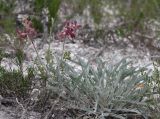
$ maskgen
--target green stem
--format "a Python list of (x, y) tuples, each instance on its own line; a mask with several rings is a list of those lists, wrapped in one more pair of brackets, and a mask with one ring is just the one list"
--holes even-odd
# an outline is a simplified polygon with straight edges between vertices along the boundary
[[(45, 73), (48, 77), (48, 73), (45, 67), (44, 67), (39, 55), (38, 51), (35, 46), (35, 45), (32, 40), (28, 37), (27, 37), (31, 42), (34, 48), (34, 49), (36, 52), (39, 62), (42, 67), (40, 68), (44, 69), (42, 70), (46, 72)], [(44, 87), (46, 87), (46, 80), (44, 80), (43, 83)]]
[(65, 51), (65, 40), (64, 40), (62, 48), (62, 55), (61, 60), (63, 60)]

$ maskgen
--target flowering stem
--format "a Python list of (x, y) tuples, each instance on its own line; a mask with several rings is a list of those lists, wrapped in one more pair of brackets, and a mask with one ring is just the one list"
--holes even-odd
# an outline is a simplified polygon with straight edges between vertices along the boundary
[(62, 46), (62, 55), (61, 60), (63, 60), (65, 51), (65, 39)]
[[(27, 37), (31, 42), (34, 48), (34, 49), (36, 52), (39, 62), (40, 63), (42, 67), (40, 67), (44, 70), (42, 71), (45, 71), (46, 76), (48, 74), (46, 68), (44, 67), (39, 55), (39, 54), (35, 46), (35, 45), (32, 40), (28, 37)], [(43, 84), (46, 88), (46, 80), (45, 81), (44, 79)]]
[(42, 62), (41, 62), (39, 54), (32, 40), (28, 37), (27, 37), (31, 42), (34, 48), (34, 50), (35, 50), (40, 63), (42, 64)]

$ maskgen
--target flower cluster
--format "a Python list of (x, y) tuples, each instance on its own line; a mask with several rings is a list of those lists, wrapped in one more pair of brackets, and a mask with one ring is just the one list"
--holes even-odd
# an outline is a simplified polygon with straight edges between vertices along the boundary
[(37, 33), (34, 27), (33, 26), (31, 21), (27, 19), (25, 19), (25, 21), (24, 19), (22, 23), (24, 27), (24, 29), (23, 30), (19, 30), (19, 29), (16, 30), (17, 36), (18, 38), (23, 39), (28, 38), (26, 37), (32, 38), (36, 37)]
[(82, 26), (78, 24), (77, 21), (66, 21), (64, 24), (64, 26), (61, 32), (58, 33), (58, 38), (64, 39), (62, 38), (68, 38), (72, 39), (75, 38), (77, 30)]

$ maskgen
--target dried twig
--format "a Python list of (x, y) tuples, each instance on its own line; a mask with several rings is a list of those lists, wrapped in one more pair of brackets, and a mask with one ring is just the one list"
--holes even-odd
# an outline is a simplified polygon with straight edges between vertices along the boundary
[(51, 108), (49, 112), (45, 115), (44, 119), (50, 119), (51, 116), (54, 109), (56, 105), (60, 100), (60, 97), (62, 96), (58, 96), (56, 100), (55, 99), (54, 103)]
[(21, 107), (23, 111), (21, 115), (21, 118), (19, 119), (25, 119), (27, 111), (28, 110), (24, 108), (23, 104), (19, 102), (17, 98), (16, 97), (16, 101), (20, 107)]

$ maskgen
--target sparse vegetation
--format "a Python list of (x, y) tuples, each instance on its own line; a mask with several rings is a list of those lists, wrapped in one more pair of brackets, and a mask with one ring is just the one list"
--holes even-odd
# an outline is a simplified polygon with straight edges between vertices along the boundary
[[(21, 110), (15, 118), (25, 119), (30, 111), (39, 112), (41, 115), (41, 119), (49, 119), (53, 118), (60, 119), (67, 118), (66, 115), (73, 119), (123, 119), (160, 119), (160, 81), (159, 56), (156, 56), (157, 59), (153, 61), (154, 68), (149, 70), (147, 66), (135, 66), (133, 62), (125, 58), (113, 64), (99, 57), (107, 46), (112, 45), (125, 47), (131, 45), (135, 48), (143, 48), (149, 50), (151, 54), (153, 52), (159, 53), (160, 49), (159, 44), (159, 20), (160, 4), (159, 0), (121, 0), (117, 1), (109, 0), (108, 1), (102, 0), (31, 0), (22, 1), (14, 0), (0, 0), (0, 50), (0, 96), (3, 100), (0, 99), (0, 103), (4, 104), (14, 102), (14, 106)], [(76, 40), (82, 41), (87, 46), (90, 42), (94, 42), (94, 47), (103, 47), (97, 54), (86, 61), (78, 54), (73, 59), (72, 52), (65, 49), (65, 46), (68, 42), (75, 43)], [(59, 54), (51, 49), (51, 43), (56, 41), (63, 43)], [(40, 50), (43, 45), (48, 46), (44, 54), (39, 54)], [(74, 20), (76, 16), (84, 18), (81, 22)], [(39, 45), (36, 41), (38, 37), (41, 39)], [(35, 52), (34, 58), (28, 56)], [(19, 11), (17, 6), (23, 3)], [(26, 47), (32, 49), (26, 51)], [(4, 62), (9, 60), (13, 63)], [(7, 69), (3, 64), (8, 65)]]

